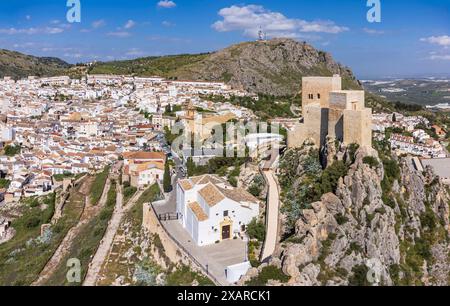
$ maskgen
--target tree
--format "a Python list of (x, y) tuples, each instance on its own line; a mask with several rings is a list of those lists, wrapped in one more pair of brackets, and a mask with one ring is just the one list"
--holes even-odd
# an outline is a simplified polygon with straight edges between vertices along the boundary
[(8, 189), (10, 185), (10, 181), (5, 179), (0, 178), (0, 189), (3, 188), (7, 189), (7, 187)]
[(195, 174), (196, 165), (195, 164), (192, 157), (189, 157), (186, 164), (187, 172), (188, 177), (194, 176)]
[(165, 169), (163, 181), (163, 188), (165, 193), (171, 192), (172, 190), (171, 180), (170, 169), (169, 163), (166, 162), (165, 165)]
[(21, 148), (20, 145), (14, 146), (9, 145), (4, 148), (5, 154), (7, 156), (14, 156), (20, 153), (21, 152)]

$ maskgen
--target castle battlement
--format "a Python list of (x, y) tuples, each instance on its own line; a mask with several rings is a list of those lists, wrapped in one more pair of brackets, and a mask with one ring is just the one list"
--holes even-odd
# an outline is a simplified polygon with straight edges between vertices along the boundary
[(303, 122), (296, 125), (293, 129), (288, 132), (288, 147), (293, 148), (302, 146), (306, 139), (312, 139), (318, 147), (322, 147), (325, 143), (327, 136), (333, 137), (347, 145), (354, 143), (364, 146), (372, 147), (372, 110), (365, 107), (365, 92), (361, 90), (341, 90), (342, 81), (340, 76), (336, 75), (332, 77), (303, 77), (302, 85)]

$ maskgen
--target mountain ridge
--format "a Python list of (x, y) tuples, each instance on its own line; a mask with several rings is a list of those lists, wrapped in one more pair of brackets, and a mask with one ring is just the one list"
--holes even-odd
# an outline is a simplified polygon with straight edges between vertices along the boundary
[(4, 49), (0, 49), (0, 77), (11, 77), (15, 79), (23, 78), (31, 75), (38, 76), (53, 76), (62, 74), (67, 72), (71, 65), (61, 59), (54, 57), (38, 57)]
[(90, 73), (130, 74), (140, 76), (148, 76), (159, 75), (171, 79), (186, 79), (200, 81), (224, 81), (235, 88), (244, 89), (254, 93), (270, 94), (279, 96), (296, 94), (299, 90), (302, 77), (310, 75), (327, 76), (338, 74), (342, 75), (345, 89), (358, 89), (362, 86), (357, 80), (350, 68), (344, 66), (335, 61), (330, 53), (318, 50), (305, 42), (300, 42), (290, 39), (282, 39), (278, 38), (267, 41), (243, 42), (215, 52), (196, 54), (190, 54), (140, 58), (132, 60), (98, 63), (90, 69)]
[[(360, 89), (361, 85), (354, 75), (351, 69), (335, 61), (331, 54), (317, 49), (305, 42), (279, 38), (266, 41), (256, 41), (239, 43), (218, 51), (207, 53), (144, 57), (128, 60), (96, 63), (84, 71), (81, 68), (82, 73), (99, 74), (114, 74), (144, 76), (159, 76), (174, 80), (213, 81), (225, 82), (234, 88), (246, 90), (253, 93), (269, 94), (277, 96), (296, 95), (300, 89), (302, 77), (307, 76), (331, 76), (338, 73), (342, 76), (344, 89)], [(38, 57), (22, 54), (16, 51), (0, 50), (0, 77), (9, 76), (17, 79), (31, 75), (42, 76), (51, 76), (64, 74), (73, 75), (75, 66), (55, 57)]]

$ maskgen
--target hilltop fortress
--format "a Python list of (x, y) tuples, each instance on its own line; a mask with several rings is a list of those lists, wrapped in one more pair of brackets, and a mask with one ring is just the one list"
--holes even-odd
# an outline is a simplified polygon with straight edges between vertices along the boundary
[(303, 122), (296, 125), (293, 129), (288, 132), (288, 148), (294, 148), (301, 147), (306, 139), (312, 139), (318, 148), (324, 146), (327, 136), (332, 137), (347, 145), (354, 143), (364, 147), (372, 147), (372, 109), (365, 107), (365, 95), (364, 91), (346, 90), (341, 90), (342, 86), (342, 78), (338, 75), (331, 77), (304, 77), (302, 81), (302, 86)]

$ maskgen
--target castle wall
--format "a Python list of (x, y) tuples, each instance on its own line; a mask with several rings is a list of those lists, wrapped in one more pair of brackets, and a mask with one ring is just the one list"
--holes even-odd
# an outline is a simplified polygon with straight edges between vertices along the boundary
[(348, 110), (360, 110), (364, 109), (365, 105), (365, 91), (344, 91), (340, 90), (336, 91), (330, 93), (330, 108), (343, 110), (347, 109)]
[(305, 136), (305, 125), (302, 123), (298, 123), (293, 129), (288, 131), (287, 141), (287, 145), (289, 149), (294, 148), (300, 148), (303, 144), (306, 139)]
[(325, 143), (327, 136), (333, 137), (347, 145), (354, 143), (364, 146), (372, 147), (372, 110), (365, 107), (365, 91), (341, 90), (341, 79), (338, 75), (333, 77), (307, 77), (303, 78), (303, 89), (302, 93), (303, 103), (303, 124), (299, 124), (295, 128), (288, 132), (288, 148), (301, 147), (306, 139), (312, 139), (317, 147), (322, 147)]
[(372, 109), (366, 108), (363, 110), (358, 111), (348, 110), (344, 110), (344, 144), (347, 145), (354, 143), (364, 146), (371, 147), (372, 145)]
[(341, 89), (342, 80), (340, 76), (335, 76), (333, 77), (306, 77), (302, 79), (302, 97), (303, 115), (306, 111), (306, 107), (312, 104), (319, 104), (323, 108), (329, 108), (330, 91), (342, 90)]
[(298, 129), (298, 133), (293, 136), (297, 139), (293, 143), (300, 143), (299, 147), (308, 139), (312, 139), (317, 147), (321, 147), (325, 143), (326, 137), (328, 133), (328, 109), (322, 108), (318, 106), (308, 106), (306, 109), (306, 113), (303, 125)]
[(343, 124), (344, 118), (344, 114), (343, 110), (335, 109), (331, 109), (329, 110), (328, 123), (328, 135), (335, 137), (336, 139), (341, 141), (342, 142), (344, 138), (344, 122)]

